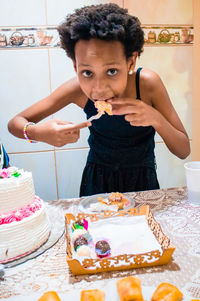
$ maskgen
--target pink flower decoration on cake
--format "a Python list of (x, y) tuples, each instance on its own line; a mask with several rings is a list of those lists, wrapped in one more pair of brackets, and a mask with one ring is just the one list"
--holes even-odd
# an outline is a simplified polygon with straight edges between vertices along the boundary
[(17, 211), (15, 214), (16, 221), (21, 221), (22, 220), (23, 216), (22, 216), (20, 211)]
[(0, 169), (0, 177), (3, 178), (9, 178), (10, 177), (10, 173), (8, 169), (4, 168), (5, 169)]
[(37, 201), (35, 203), (35, 209), (38, 210), (41, 208), (41, 202)]
[(5, 216), (3, 214), (0, 218), (0, 225), (4, 224), (4, 218)]
[(17, 219), (15, 215), (13, 214), (12, 214), (8, 215), (8, 216), (4, 218), (4, 223), (7, 224), (12, 222), (17, 221)]
[(41, 209), (42, 206), (41, 201), (38, 197), (35, 197), (34, 201), (30, 204), (25, 207), (24, 207), (17, 211), (15, 210), (12, 212), (8, 214), (0, 214), (0, 225), (7, 224), (11, 223), (15, 221), (20, 221), (24, 219), (22, 218), (26, 218), (30, 216), (37, 211)]
[(19, 210), (21, 211), (20, 212), (22, 217), (21, 219), (26, 218), (24, 217), (28, 217), (33, 213), (27, 208), (23, 208)]
[(31, 204), (27, 206), (27, 208), (30, 212), (34, 213), (35, 211), (35, 204)]

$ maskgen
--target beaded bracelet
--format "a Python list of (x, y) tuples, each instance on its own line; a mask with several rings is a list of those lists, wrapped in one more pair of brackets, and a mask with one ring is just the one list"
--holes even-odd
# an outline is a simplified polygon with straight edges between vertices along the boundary
[(24, 132), (24, 136), (27, 141), (31, 143), (37, 143), (37, 141), (29, 139), (28, 135), (27, 134), (27, 128), (29, 125), (33, 125), (36, 123), (32, 122), (29, 122), (25, 124), (23, 134)]

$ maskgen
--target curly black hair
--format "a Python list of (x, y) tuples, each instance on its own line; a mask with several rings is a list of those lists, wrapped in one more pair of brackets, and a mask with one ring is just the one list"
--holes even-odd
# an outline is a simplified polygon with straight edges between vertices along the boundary
[(127, 9), (124, 9), (115, 4), (112, 3), (108, 4), (104, 4), (87, 6), (75, 10), (74, 14), (67, 15), (65, 22), (57, 27), (60, 36), (61, 46), (70, 58), (75, 59), (75, 45), (78, 40), (88, 40), (92, 38), (95, 38), (107, 41), (117, 40), (122, 42), (124, 46), (126, 58), (130, 57), (134, 51), (137, 51), (139, 56), (143, 50), (144, 40), (144, 33), (140, 25), (140, 21), (137, 17), (129, 15)]

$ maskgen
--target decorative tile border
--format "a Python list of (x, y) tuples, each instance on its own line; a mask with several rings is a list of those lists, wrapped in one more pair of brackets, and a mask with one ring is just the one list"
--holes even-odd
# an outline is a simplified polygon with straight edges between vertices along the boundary
[(159, 45), (160, 44), (168, 44), (166, 45), (173, 44), (193, 44), (194, 35), (193, 31), (193, 26), (189, 25), (179, 26), (172, 26), (174, 25), (168, 26), (157, 26), (153, 25), (151, 26), (143, 26), (143, 28), (145, 35), (145, 44), (155, 44)]
[[(59, 36), (55, 26), (49, 27), (36, 27), (32, 28), (28, 27), (24, 28), (20, 27), (16, 28), (0, 28), (0, 48), (3, 49), (23, 48), (44, 47), (60, 47)], [(160, 25), (160, 26), (151, 25), (153, 26), (147, 25), (149, 26), (142, 26), (145, 34), (145, 45), (161, 45), (165, 44), (168, 45), (172, 45), (176, 44), (183, 45), (193, 44), (193, 40), (194, 36), (193, 31), (193, 26), (189, 25), (171, 26)]]
[(59, 36), (56, 27), (44, 27), (30, 28), (26, 27), (28, 28), (0, 28), (0, 48), (6, 49), (21, 48), (46, 47), (60, 47), (59, 40)]

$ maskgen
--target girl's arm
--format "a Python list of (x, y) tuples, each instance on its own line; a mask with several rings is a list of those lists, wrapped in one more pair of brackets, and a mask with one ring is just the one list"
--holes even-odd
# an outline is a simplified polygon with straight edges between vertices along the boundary
[(151, 96), (153, 108), (156, 110), (156, 115), (155, 120), (152, 125), (158, 133), (162, 138), (170, 151), (181, 159), (185, 159), (190, 153), (190, 144), (188, 136), (184, 127), (179, 117), (172, 104), (166, 89), (161, 79), (156, 73), (152, 72), (151, 79)]
[(55, 90), (52, 94), (38, 102), (34, 104), (22, 112), (18, 114), (13, 118), (9, 121), (8, 126), (9, 131), (15, 136), (20, 138), (24, 138), (23, 129), (24, 131), (24, 125), (28, 122), (33, 122), (37, 124), (33, 125), (29, 125), (27, 128), (27, 134), (29, 139), (39, 141), (45, 142), (52, 145), (57, 146), (62, 146), (68, 143), (76, 142), (79, 138), (79, 129), (91, 125), (87, 122), (75, 126), (68, 122), (54, 119), (38, 124), (37, 123), (45, 118), (61, 109), (67, 105), (71, 103), (75, 103), (78, 105), (83, 107), (86, 100), (86, 97), (81, 90), (79, 86), (78, 82), (76, 78), (75, 78), (68, 81)]
[(113, 106), (113, 113), (117, 115), (121, 115), (126, 114), (125, 118), (131, 125), (136, 126), (153, 126), (158, 133), (162, 138), (170, 151), (178, 157), (182, 159), (186, 158), (190, 153), (190, 146), (189, 139), (181, 121), (178, 116), (170, 100), (167, 92), (159, 76), (155, 73), (149, 70), (144, 70), (144, 72), (142, 68), (140, 87), (144, 88), (146, 95), (142, 95), (147, 99), (141, 101), (131, 98), (125, 98), (110, 100), (109, 101)]

